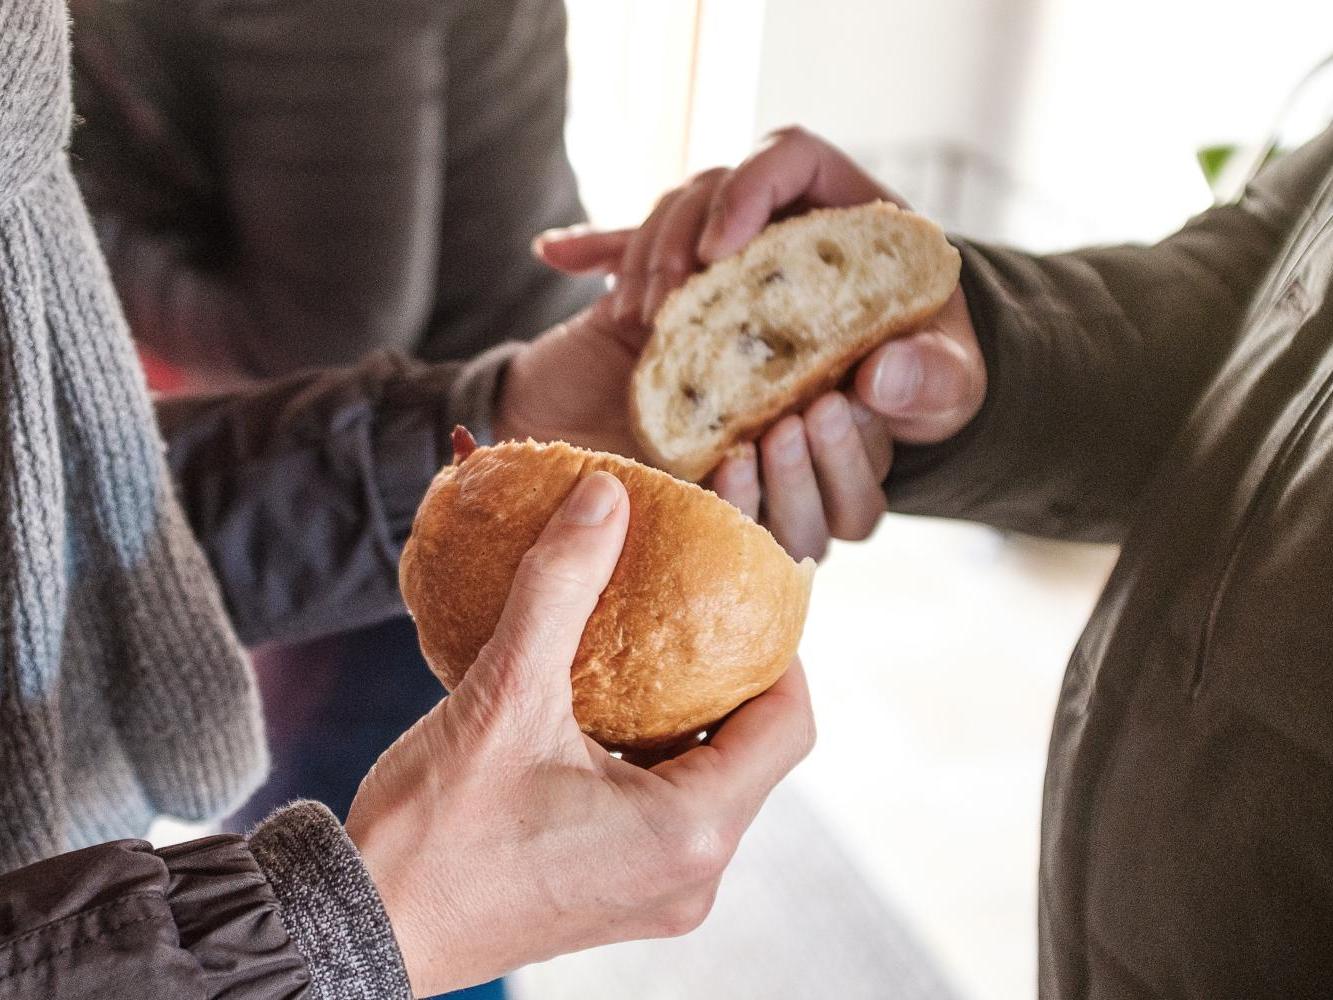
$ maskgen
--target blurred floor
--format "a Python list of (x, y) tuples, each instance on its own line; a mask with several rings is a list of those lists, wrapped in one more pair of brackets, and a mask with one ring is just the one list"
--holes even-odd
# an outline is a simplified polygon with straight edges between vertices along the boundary
[(1050, 719), (1066, 657), (1115, 558), (1112, 549), (1005, 538), (971, 525), (894, 517), (867, 544), (836, 546), (820, 572), (803, 650), (820, 728), (820, 745), (762, 816), (739, 852), (710, 920), (684, 940), (618, 946), (560, 959), (525, 971), (515, 978), (517, 1000), (641, 998), (663, 1000), (724, 996), (736, 1000), (839, 1000), (859, 997), (1012, 1000), (1035, 997), (1035, 888), (1041, 784)]
[(515, 977), (512, 993), (523, 1000), (677, 1000), (684, 998), (837, 998), (841, 1000), (874, 1000), (885, 995), (883, 984), (892, 983), (894, 1000), (952, 1000), (959, 995), (947, 987), (906, 926), (820, 819), (798, 787), (788, 783), (777, 790), (746, 837), (722, 885), (711, 916), (697, 932), (674, 940), (625, 943), (569, 956), (526, 969)]

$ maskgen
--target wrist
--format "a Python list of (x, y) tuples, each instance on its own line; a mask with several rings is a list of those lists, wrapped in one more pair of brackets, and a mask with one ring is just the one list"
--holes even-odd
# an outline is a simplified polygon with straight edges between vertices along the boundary
[[(430, 951), (418, 929), (422, 924), (413, 911), (410, 881), (415, 877), (419, 882), (421, 873), (413, 874), (412, 852), (399, 842), (393, 831), (384, 829), (385, 824), (364, 820), (354, 806), (345, 827), (347, 835), (359, 854), (369, 877), (376, 890), (395, 941), (414, 996), (429, 996), (442, 991), (434, 988), (429, 966)], [(444, 934), (436, 933), (436, 940), (440, 940)]]

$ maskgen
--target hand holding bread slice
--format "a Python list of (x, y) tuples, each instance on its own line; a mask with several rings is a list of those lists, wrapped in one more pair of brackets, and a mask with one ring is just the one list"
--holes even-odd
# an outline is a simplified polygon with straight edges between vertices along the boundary
[(630, 392), (631, 420), (638, 440), (651, 461), (685, 480), (696, 481), (707, 475), (733, 445), (756, 436), (786, 413), (795, 412), (838, 383), (854, 364), (885, 340), (914, 331), (944, 305), (958, 284), (960, 256), (933, 222), (884, 201), (848, 208), (825, 209), (771, 224), (737, 254), (715, 263), (671, 294), (657, 312), (653, 333), (633, 374)]

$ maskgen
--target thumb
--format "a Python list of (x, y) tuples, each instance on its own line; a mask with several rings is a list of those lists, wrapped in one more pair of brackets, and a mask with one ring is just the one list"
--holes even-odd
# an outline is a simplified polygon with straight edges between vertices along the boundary
[(987, 381), (985, 363), (960, 294), (956, 294), (929, 326), (915, 334), (888, 342), (869, 355), (858, 368), (855, 379), (856, 394), (867, 408), (883, 416), (894, 439), (909, 443), (937, 443), (961, 431), (979, 411), (985, 398)]
[(496, 629), (464, 681), (474, 695), (542, 703), (568, 713), (570, 705), (570, 669), (584, 629), (618, 561), (628, 524), (629, 506), (624, 487), (613, 475), (598, 471), (579, 481), (521, 561)]

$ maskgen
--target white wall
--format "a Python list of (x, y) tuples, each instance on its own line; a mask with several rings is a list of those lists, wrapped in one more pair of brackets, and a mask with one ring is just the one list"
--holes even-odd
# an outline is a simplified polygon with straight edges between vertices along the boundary
[[(868, 0), (769, 0), (765, 16), (756, 127), (761, 132), (792, 122), (812, 128), (871, 165), (880, 166), (890, 183), (921, 200), (920, 181), (904, 175), (912, 166), (901, 155), (904, 150), (967, 147), (998, 163), (1011, 161), (1039, 10), (1027, 0), (935, 0), (931, 2)], [(994, 198), (987, 204), (973, 204), (967, 215), (972, 231), (994, 230)]]
[(769, 0), (764, 25), (757, 123), (764, 130), (793, 121), (811, 125), (851, 151), (892, 142), (942, 139), (967, 142), (1000, 157), (1009, 151), (1035, 18), (1035, 6), (1025, 0), (936, 0), (929, 2), (870, 0)]
[(1118, 0), (1113, 5), (1077, 0), (1047, 0), (1016, 150), (1016, 166), (1025, 178), (1060, 201), (1080, 205), (1097, 239), (1154, 238), (1172, 230), (1187, 214), (1206, 207), (1210, 200), (1192, 156), (1199, 147), (1214, 142), (1247, 141), (1263, 133), (1291, 87), (1316, 61), (1333, 50), (1333, 5), (1315, 0), (1267, 0), (1241, 3), (1198, 0)]
[(570, 117), (566, 133), (570, 155), (579, 176), (584, 202), (594, 223), (609, 227), (634, 225), (641, 221), (659, 195), (679, 182), (685, 168), (685, 151), (690, 129), (689, 112), (695, 36), (695, 4), (686, 0), (566, 0), (569, 14), (570, 86)]
[(1261, 133), (1295, 79), (1333, 48), (1333, 4), (1310, 0), (1235, 2), (1210, 0), (936, 0), (769, 0), (764, 25), (756, 132), (799, 120), (869, 160), (883, 157), (897, 147), (942, 141), (972, 147), (1013, 176), (1017, 197), (997, 222), (983, 209), (972, 213), (976, 228), (1035, 246), (1161, 236), (1210, 201), (1193, 153), (1207, 142), (1244, 140)]

